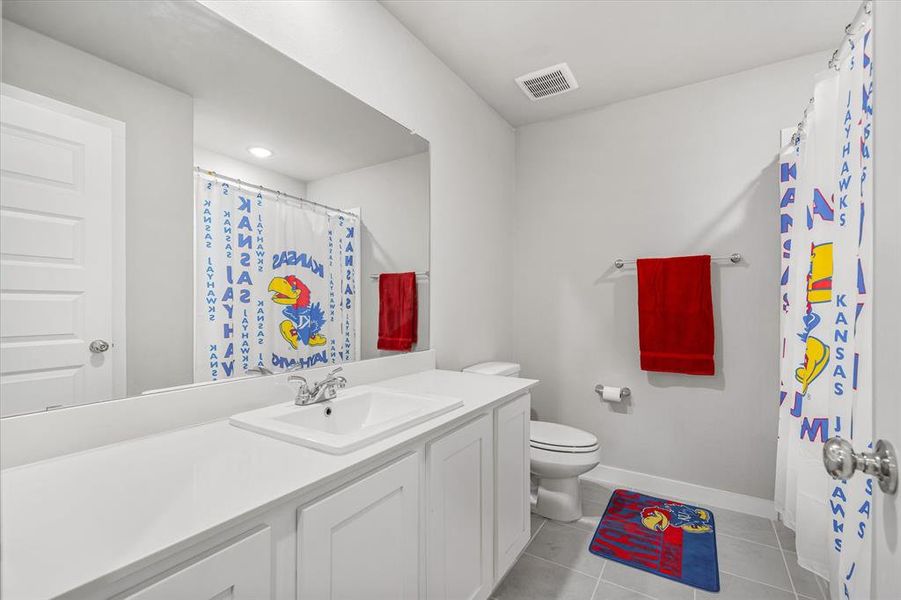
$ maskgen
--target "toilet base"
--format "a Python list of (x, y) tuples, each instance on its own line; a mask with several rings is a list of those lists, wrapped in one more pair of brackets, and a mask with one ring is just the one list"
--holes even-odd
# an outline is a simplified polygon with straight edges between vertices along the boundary
[(581, 501), (581, 490), (578, 476), (567, 478), (541, 478), (538, 485), (537, 498), (533, 511), (537, 514), (549, 519), (566, 522), (578, 520), (583, 516)]

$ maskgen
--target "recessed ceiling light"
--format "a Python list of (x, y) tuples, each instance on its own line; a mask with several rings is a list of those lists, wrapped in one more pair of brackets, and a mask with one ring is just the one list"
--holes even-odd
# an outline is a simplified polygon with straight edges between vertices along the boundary
[(267, 158), (272, 155), (272, 151), (266, 148), (255, 146), (257, 147), (252, 147), (248, 148), (248, 152), (249, 152), (254, 156), (258, 158)]

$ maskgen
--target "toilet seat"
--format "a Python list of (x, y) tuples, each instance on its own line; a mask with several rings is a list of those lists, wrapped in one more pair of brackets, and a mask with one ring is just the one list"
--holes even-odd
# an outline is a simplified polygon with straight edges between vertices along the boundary
[(530, 447), (544, 451), (574, 454), (592, 453), (598, 450), (599, 446), (596, 437), (588, 432), (561, 424), (541, 421), (530, 421)]

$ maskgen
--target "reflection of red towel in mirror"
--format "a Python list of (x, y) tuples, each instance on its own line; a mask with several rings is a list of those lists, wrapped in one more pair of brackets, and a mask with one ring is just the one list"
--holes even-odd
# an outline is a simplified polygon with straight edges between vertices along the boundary
[(637, 260), (640, 364), (642, 370), (700, 375), (714, 375), (714, 329), (711, 284), (710, 255), (652, 259)]
[(379, 324), (377, 348), (381, 350), (410, 351), (417, 340), (417, 301), (416, 276), (414, 272), (404, 273), (384, 273), (379, 276)]

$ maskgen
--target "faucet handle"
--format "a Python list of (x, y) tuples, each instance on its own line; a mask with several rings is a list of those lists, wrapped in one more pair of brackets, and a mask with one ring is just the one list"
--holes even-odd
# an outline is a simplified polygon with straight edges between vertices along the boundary
[(347, 383), (347, 379), (343, 376), (336, 374), (344, 370), (339, 366), (331, 371), (327, 376), (324, 381), (335, 387), (339, 389), (345, 388)]
[(287, 381), (288, 383), (299, 382), (300, 384), (298, 388), (298, 396), (308, 393), (309, 389), (308, 383), (305, 377), (298, 375), (292, 374), (288, 376)]
[(306, 404), (310, 397), (311, 392), (306, 378), (300, 375), (290, 374), (287, 379), (287, 383), (300, 382), (295, 397), (295, 404), (299, 406)]

